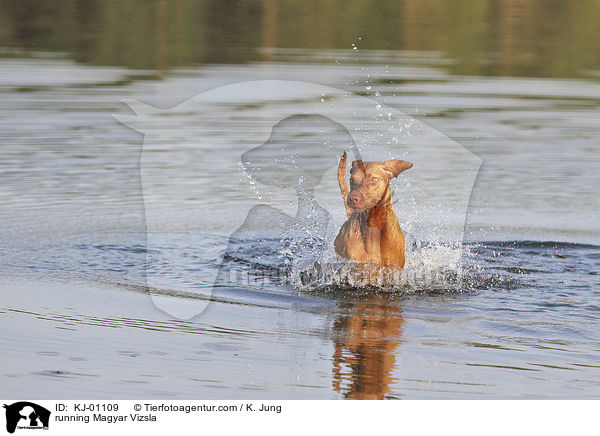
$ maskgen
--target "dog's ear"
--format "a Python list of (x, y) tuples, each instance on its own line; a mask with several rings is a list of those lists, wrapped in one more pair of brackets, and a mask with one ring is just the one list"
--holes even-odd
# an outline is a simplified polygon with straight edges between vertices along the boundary
[(409, 162), (401, 160), (388, 160), (383, 163), (383, 168), (385, 171), (390, 173), (390, 178), (396, 177), (402, 172), (412, 167), (414, 165)]
[(361, 160), (356, 160), (352, 162), (352, 165), (351, 172), (356, 169), (358, 169), (362, 171), (364, 171), (364, 166), (365, 168), (364, 162)]

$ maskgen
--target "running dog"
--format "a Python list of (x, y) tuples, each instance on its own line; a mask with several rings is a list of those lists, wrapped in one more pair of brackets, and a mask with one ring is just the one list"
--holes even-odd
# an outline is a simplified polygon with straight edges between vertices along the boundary
[(358, 262), (379, 266), (403, 268), (405, 263), (405, 240), (393, 206), (390, 180), (414, 165), (402, 160), (389, 160), (382, 163), (377, 161), (367, 162), (360, 160), (353, 161), (350, 176), (350, 191), (346, 182), (346, 151), (340, 159), (338, 170), (338, 181), (345, 203), (348, 219), (341, 228), (334, 242), (335, 250), (338, 255)]

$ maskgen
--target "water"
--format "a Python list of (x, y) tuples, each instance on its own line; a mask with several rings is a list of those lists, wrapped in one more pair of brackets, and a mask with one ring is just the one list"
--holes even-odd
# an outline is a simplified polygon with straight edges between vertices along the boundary
[[(54, 247), (51, 253), (73, 255), (72, 266), (78, 271), (56, 274), (60, 267), (37, 265), (36, 274), (22, 273), (3, 284), (3, 335), (5, 390), (44, 397), (94, 398), (150, 396), (165, 398), (532, 398), (595, 398), (598, 370), (598, 246), (524, 241), (485, 243), (472, 246), (475, 270), (469, 274), (466, 291), (458, 293), (427, 292), (412, 294), (349, 290), (294, 291), (292, 287), (224, 287), (215, 291), (211, 302), (198, 318), (190, 321), (176, 320), (157, 312), (135, 272), (143, 262), (139, 247), (115, 244)], [(86, 256), (96, 260), (97, 266), (81, 260)], [(557, 251), (569, 258), (554, 258)], [(169, 289), (151, 292), (168, 295)], [(194, 295), (178, 296), (191, 301)]]
[[(108, 67), (76, 62), (57, 52), (13, 52), (0, 60), (0, 176), (0, 234), (2, 393), (5, 397), (60, 398), (452, 398), (597, 398), (600, 381), (600, 226), (598, 221), (600, 88), (593, 65), (582, 59), (578, 73), (532, 71), (530, 67), (497, 62), (501, 76), (485, 75), (483, 70), (462, 71), (460, 55), (430, 50), (365, 48), (358, 49), (273, 49), (243, 58), (249, 63), (194, 65), (158, 71), (111, 60)], [(397, 146), (418, 164), (394, 184), (395, 205), (408, 240), (407, 267), (418, 279), (367, 288), (343, 281), (344, 265), (332, 264), (330, 238), (344, 219), (333, 169), (327, 170), (312, 195), (258, 181), (242, 167), (241, 153), (262, 144), (270, 132), (272, 114), (306, 108), (308, 103), (286, 94), (270, 105), (254, 105), (248, 94), (235, 96), (233, 105), (183, 106), (179, 103), (221, 85), (268, 79), (310, 81), (374, 99), (373, 103), (411, 115), (482, 159), (466, 212), (463, 250), (451, 243), (463, 233), (460, 213), (442, 214), (440, 210), (460, 211), (460, 198), (446, 195), (466, 183), (464, 170), (440, 180), (443, 168), (424, 147)], [(295, 231), (282, 234), (267, 221), (268, 232), (229, 239), (259, 204), (276, 206)], [(155, 142), (112, 118), (132, 116), (124, 98), (139, 100), (168, 112), (157, 117)], [(302, 282), (300, 273), (318, 261), (332, 282)], [(156, 307), (201, 311), (192, 319), (181, 319)], [(362, 152), (381, 156), (376, 145), (358, 143)], [(321, 208), (330, 214), (323, 228), (312, 225), (323, 223)]]

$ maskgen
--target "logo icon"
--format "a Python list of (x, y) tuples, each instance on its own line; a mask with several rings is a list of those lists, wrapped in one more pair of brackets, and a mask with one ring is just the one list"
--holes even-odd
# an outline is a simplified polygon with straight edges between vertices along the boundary
[(6, 428), (9, 433), (14, 433), (17, 428), (22, 429), (48, 429), (51, 412), (43, 407), (31, 402), (22, 401), (7, 405), (2, 406), (6, 409)]

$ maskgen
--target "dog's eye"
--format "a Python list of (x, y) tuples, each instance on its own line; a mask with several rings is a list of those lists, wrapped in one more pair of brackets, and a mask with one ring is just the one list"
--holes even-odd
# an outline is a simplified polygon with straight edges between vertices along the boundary
[(371, 183), (372, 183), (374, 184), (378, 182), (378, 178), (374, 177), (371, 179)]

